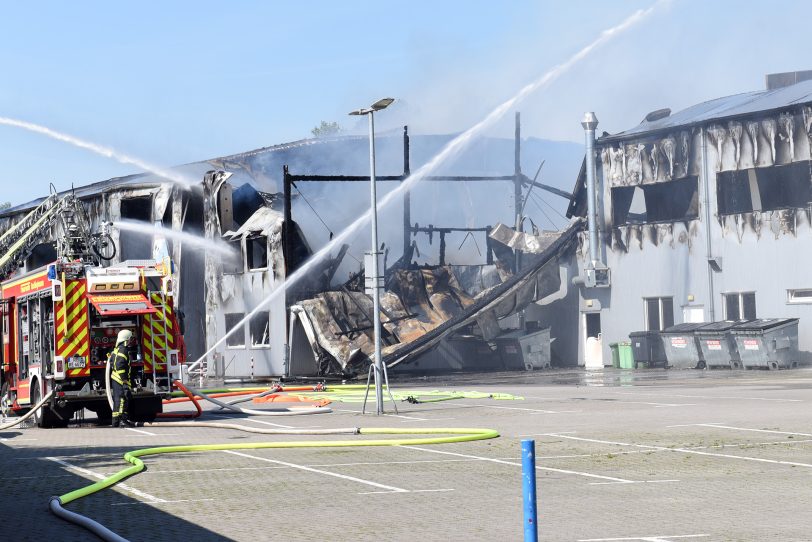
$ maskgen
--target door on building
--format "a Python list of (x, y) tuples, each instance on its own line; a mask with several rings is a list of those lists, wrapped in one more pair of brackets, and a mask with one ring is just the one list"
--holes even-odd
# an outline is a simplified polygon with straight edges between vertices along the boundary
[(604, 367), (602, 347), (600, 313), (584, 313), (585, 320), (584, 324), (585, 332), (585, 357), (584, 355), (585, 368), (590, 369), (600, 369)]
[(683, 322), (688, 323), (701, 323), (705, 322), (704, 313), (704, 306), (699, 306), (694, 305), (690, 306), (683, 306)]

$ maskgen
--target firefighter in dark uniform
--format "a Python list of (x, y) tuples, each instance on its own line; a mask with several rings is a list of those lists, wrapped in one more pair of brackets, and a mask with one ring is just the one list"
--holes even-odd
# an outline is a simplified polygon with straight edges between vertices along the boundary
[(123, 330), (118, 333), (115, 347), (108, 357), (108, 363), (112, 364), (110, 368), (113, 403), (112, 422), (112, 427), (127, 426), (135, 426), (128, 418), (128, 410), (131, 394), (131, 367), (128, 349), (128, 344), (132, 337), (132, 332), (128, 330)]

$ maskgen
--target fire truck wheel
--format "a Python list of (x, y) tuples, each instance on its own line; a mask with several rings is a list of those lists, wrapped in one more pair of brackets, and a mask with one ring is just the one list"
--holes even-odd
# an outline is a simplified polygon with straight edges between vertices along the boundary
[[(32, 407), (41, 401), (41, 393), (39, 387), (39, 382), (35, 380), (31, 384), (31, 390), (30, 399)], [(39, 427), (45, 427), (44, 424), (43, 410), (48, 407), (44, 406), (42, 408), (34, 412), (32, 417), (35, 424)]]

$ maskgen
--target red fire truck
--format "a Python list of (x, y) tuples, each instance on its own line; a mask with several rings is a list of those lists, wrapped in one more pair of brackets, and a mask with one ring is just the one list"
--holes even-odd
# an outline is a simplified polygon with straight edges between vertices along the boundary
[(185, 354), (179, 322), (173, 309), (171, 269), (152, 261), (129, 261), (109, 267), (88, 265), (79, 260), (63, 259), (0, 284), (0, 309), (2, 316), (2, 395), (18, 415), (27, 412), (52, 390), (53, 395), (45, 406), (33, 415), (39, 427), (64, 427), (77, 411), (88, 409), (96, 413), (101, 424), (110, 420), (111, 412), (106, 393), (105, 376), (107, 354), (113, 349), (117, 333), (125, 328), (133, 332), (133, 340), (129, 346), (133, 369), (133, 396), (130, 406), (130, 420), (151, 422), (162, 409), (162, 398), (172, 391), (172, 381), (178, 378)]

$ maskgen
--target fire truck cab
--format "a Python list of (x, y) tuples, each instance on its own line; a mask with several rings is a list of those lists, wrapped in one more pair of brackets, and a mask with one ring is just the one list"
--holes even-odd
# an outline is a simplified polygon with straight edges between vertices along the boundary
[(106, 392), (106, 363), (120, 329), (129, 329), (134, 334), (128, 350), (132, 364), (132, 398), (129, 415), (132, 421), (152, 421), (162, 409), (162, 398), (171, 393), (173, 380), (179, 377), (185, 354), (180, 325), (173, 308), (171, 262), (159, 263), (152, 260), (127, 261), (110, 267), (101, 267), (63, 259), (0, 284), (0, 315), (2, 319), (2, 397), (6, 397), (12, 410), (19, 414), (27, 412), (52, 390), (54, 396), (33, 416), (39, 427), (65, 427), (76, 412), (87, 409), (96, 413), (100, 423), (109, 423), (111, 412)]

